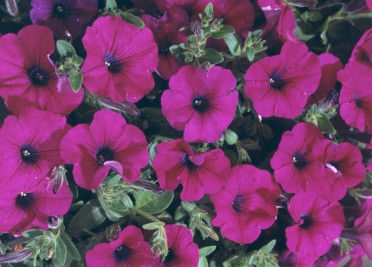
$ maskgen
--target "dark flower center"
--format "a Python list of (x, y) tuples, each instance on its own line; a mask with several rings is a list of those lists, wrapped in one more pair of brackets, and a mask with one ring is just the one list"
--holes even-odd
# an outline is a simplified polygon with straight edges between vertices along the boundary
[(123, 65), (123, 64), (120, 60), (120, 59), (115, 56), (115, 55), (111, 53), (107, 53), (104, 57), (103, 60), (105, 63), (109, 72), (115, 74), (121, 72)]
[(284, 88), (285, 82), (282, 76), (276, 71), (272, 72), (274, 73), (271, 73), (269, 77), (270, 77), (269, 81), (270, 85), (273, 89), (280, 90)]
[(164, 263), (171, 263), (176, 257), (175, 252), (174, 254), (173, 250), (169, 249), (168, 253), (165, 259), (164, 258)]
[(302, 221), (302, 222), (299, 226), (304, 229), (308, 229), (310, 226), (311, 228), (311, 226), (313, 222), (309, 214), (302, 214), (301, 213), (300, 218)]
[(70, 8), (63, 3), (55, 3), (53, 7), (53, 15), (56, 17), (64, 18), (70, 14)]
[(122, 262), (128, 262), (131, 254), (132, 252), (130, 248), (125, 245), (120, 245), (112, 254), (116, 262), (124, 263)]
[(242, 195), (237, 195), (234, 200), (232, 204), (232, 208), (236, 211), (239, 212), (243, 211), (243, 200), (244, 200)]
[(362, 106), (362, 100), (357, 97), (358, 96), (353, 96), (355, 103), (355, 105), (359, 108), (363, 107)]
[(98, 165), (102, 165), (107, 161), (114, 160), (115, 153), (110, 147), (106, 146), (103, 146), (97, 150), (96, 155), (96, 160)]
[(206, 112), (209, 108), (210, 107), (210, 103), (207, 97), (205, 96), (194, 96), (192, 100), (192, 106), (197, 112), (202, 113)]
[(37, 149), (31, 145), (30, 144), (26, 144), (22, 146), (20, 150), (21, 156), (22, 161), (27, 164), (34, 164), (40, 159), (40, 155)]
[(21, 209), (25, 211), (29, 210), (35, 202), (35, 195), (34, 197), (33, 193), (27, 193), (21, 192), (21, 193), (17, 195), (16, 200), (16, 206)]
[(162, 40), (158, 43), (159, 51), (158, 49), (159, 53), (159, 54), (164, 55), (168, 55), (170, 52), (169, 48), (172, 44), (170, 40), (166, 39), (164, 39)]
[(304, 155), (304, 154), (299, 151), (297, 151), (293, 156), (292, 160), (294, 165), (297, 169), (304, 169), (307, 165), (307, 161)]
[(49, 72), (38, 66), (32, 66), (28, 71), (28, 75), (32, 85), (35, 86), (46, 86), (51, 78)]
[(197, 169), (197, 165), (196, 165), (189, 159), (189, 155), (186, 153), (183, 157), (182, 161), (186, 166), (189, 171), (195, 171), (193, 170)]

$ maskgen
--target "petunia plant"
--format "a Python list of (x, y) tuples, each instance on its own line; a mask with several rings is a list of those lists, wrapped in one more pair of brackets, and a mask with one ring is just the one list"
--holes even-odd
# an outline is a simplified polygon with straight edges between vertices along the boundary
[(0, 266), (175, 267), (273, 267), (371, 266), (372, 258), (372, 1), (299, 0), (75, 0), (6, 0), (0, 3), (0, 201)]

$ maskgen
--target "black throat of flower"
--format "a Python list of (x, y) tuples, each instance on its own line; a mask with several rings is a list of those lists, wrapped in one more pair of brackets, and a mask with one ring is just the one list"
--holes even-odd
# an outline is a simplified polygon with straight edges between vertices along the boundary
[(103, 146), (98, 149), (97, 150), (95, 155), (97, 164), (100, 166), (104, 164), (104, 162), (114, 160), (115, 154), (115, 153), (110, 147), (105, 145), (106, 146)]
[(182, 159), (182, 161), (183, 163), (190, 172), (193, 171), (195, 171), (197, 169), (197, 165), (196, 165), (191, 161), (189, 157), (190, 157), (186, 152)]
[(22, 210), (24, 211), (28, 211), (32, 208), (35, 203), (35, 197), (33, 193), (26, 193), (22, 192), (16, 196), (16, 206)]
[(24, 163), (29, 164), (33, 164), (37, 163), (40, 158), (40, 154), (38, 150), (33, 146), (29, 144), (24, 144), (20, 149), (21, 159)]
[(123, 63), (115, 54), (111, 53), (107, 53), (104, 57), (103, 60), (109, 72), (113, 74), (116, 74), (121, 72), (123, 68)]
[(117, 263), (122, 263), (129, 262), (130, 257), (132, 253), (132, 251), (129, 247), (125, 245), (122, 245), (118, 247), (112, 254), (114, 258)]
[(243, 205), (244, 199), (242, 195), (237, 195), (234, 200), (232, 204), (232, 208), (236, 211), (238, 212), (242, 212), (244, 208)]
[(35, 65), (28, 69), (27, 72), (29, 78), (32, 85), (36, 87), (40, 87), (47, 86), (49, 81), (51, 77), (49, 72), (46, 70), (40, 67)]
[(308, 214), (301, 214), (300, 217), (301, 221), (302, 221), (300, 225), (299, 226), (300, 228), (307, 229), (311, 227), (313, 223), (311, 216)]
[(203, 113), (207, 112), (210, 108), (210, 102), (207, 96), (194, 96), (192, 100), (192, 105), (193, 109), (200, 113)]
[(293, 163), (296, 168), (301, 170), (302, 169), (306, 168), (308, 162), (307, 161), (304, 154), (302, 152), (298, 151), (296, 151), (292, 159)]
[(71, 6), (70, 6), (63, 2), (65, 1), (55, 1), (57, 2), (53, 5), (53, 9), (52, 13), (54, 17), (57, 17), (62, 19), (68, 17), (66, 16), (70, 15), (72, 9)]
[(282, 90), (284, 88), (285, 82), (283, 78), (280, 74), (279, 72), (275, 71), (274, 72), (270, 74), (269, 79), (269, 83), (271, 87), (272, 88), (276, 90)]

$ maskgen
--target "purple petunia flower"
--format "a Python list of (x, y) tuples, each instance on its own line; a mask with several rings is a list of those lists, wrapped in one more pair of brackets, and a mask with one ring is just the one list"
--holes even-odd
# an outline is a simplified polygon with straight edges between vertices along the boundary
[(68, 163), (74, 164), (73, 173), (76, 183), (80, 186), (87, 189), (97, 189), (107, 175), (111, 168), (120, 174), (126, 182), (133, 182), (140, 177), (140, 169), (146, 166), (149, 158), (147, 148), (147, 141), (142, 131), (136, 127), (128, 124), (122, 116), (112, 111), (106, 110), (102, 110), (95, 113), (94, 118), (90, 125), (80, 124), (72, 128), (64, 137), (61, 142), (61, 157)]
[(193, 239), (191, 231), (186, 227), (179, 225), (174, 224), (172, 225), (166, 225), (164, 228), (166, 234), (168, 253), (162, 264), (156, 266), (171, 267), (193, 267), (198, 265), (199, 259), (199, 253), (197, 244), (193, 243)]
[(282, 48), (280, 55), (264, 58), (251, 65), (245, 75), (245, 82), (244, 90), (246, 94), (253, 102), (254, 109), (263, 117), (269, 117), (274, 116), (288, 118), (294, 118), (301, 114), (309, 96), (317, 90), (321, 75), (319, 59), (316, 55), (308, 51), (307, 46), (301, 43), (286, 42)]
[(0, 38), (0, 96), (4, 98), (9, 110), (14, 113), (18, 113), (26, 106), (34, 107), (40, 109), (49, 111), (63, 115), (67, 115), (79, 105), (82, 101), (84, 96), (82, 91), (75, 93), (71, 90), (64, 90), (60, 92), (57, 89), (57, 77), (55, 71), (55, 67), (47, 57), (54, 52), (54, 41), (52, 32), (47, 27), (31, 25), (23, 28), (19, 31), (18, 35), (12, 34), (6, 34)]
[(223, 189), (219, 192), (211, 196), (211, 200), (215, 207), (217, 214), (212, 223), (215, 226), (221, 227), (221, 234), (228, 239), (232, 240), (241, 244), (248, 244), (254, 242), (259, 236), (262, 229), (268, 229), (274, 222), (277, 214), (277, 210), (275, 203), (280, 194), (280, 189), (269, 172), (258, 169), (251, 165), (238, 165), (233, 168), (232, 172)]
[(230, 172), (230, 162), (221, 149), (214, 149), (198, 154), (193, 150), (191, 146), (181, 139), (178, 139), (173, 141), (160, 143), (156, 148), (157, 153), (153, 161), (153, 167), (157, 175), (161, 187), (167, 190), (175, 190), (180, 182), (183, 187), (180, 198), (185, 201), (193, 201), (200, 200), (206, 194), (213, 194), (218, 192), (224, 184)]
[(0, 228), (0, 232), (21, 233), (29, 228), (36, 227), (48, 229), (48, 216), (61, 216), (68, 212), (72, 201), (72, 196), (67, 184), (63, 184), (57, 193), (53, 193), (48, 181), (47, 179), (43, 179), (39, 184), (31, 184), (23, 179), (24, 183), (21, 180), (17, 188), (9, 189), (9, 187), (0, 186), (0, 217), (1, 221)]
[(187, 43), (187, 32), (179, 30), (188, 24), (188, 15), (183, 9), (175, 7), (170, 9), (158, 20), (148, 15), (145, 15), (141, 17), (147, 27), (151, 29), (154, 35), (156, 41), (159, 47), (159, 64), (157, 69), (157, 73), (163, 78), (169, 80), (171, 76), (177, 72), (182, 65), (182, 64), (174, 55), (170, 53), (169, 48), (172, 45), (183, 43)]
[(233, 120), (238, 100), (238, 92), (234, 91), (236, 83), (236, 80), (230, 70), (215, 66), (208, 71), (192, 66), (184, 66), (170, 79), (169, 84), (170, 90), (165, 90), (161, 98), (162, 111), (167, 119), (174, 128), (178, 130), (184, 130), (184, 139), (189, 142), (199, 141), (208, 142), (214, 142), (220, 139), (224, 130), (226, 130), (229, 125)]
[(372, 83), (372, 78), (371, 74), (372, 70), (370, 66), (360, 63), (354, 61), (347, 64), (344, 69), (338, 72), (338, 79), (342, 84), (339, 100), (340, 108), (340, 114), (341, 116), (347, 124), (358, 129), (362, 132), (367, 132), (372, 134), (372, 91), (370, 87)]
[(122, 231), (117, 239), (107, 244), (98, 244), (91, 250), (86, 253), (86, 262), (88, 267), (104, 266), (108, 267), (147, 266), (156, 266), (156, 258), (152, 254), (149, 244), (144, 241), (143, 235), (140, 229), (134, 226), (128, 226)]
[(133, 25), (124, 21), (119, 17), (105, 16), (107, 17), (101, 17), (95, 21), (92, 27), (88, 27), (83, 40), (84, 47), (87, 52), (87, 56), (82, 67), (82, 71), (84, 75), (84, 86), (90, 91), (104, 97), (108, 97), (117, 102), (121, 102), (125, 100), (129, 102), (137, 102), (145, 95), (149, 93), (154, 87), (154, 79), (151, 73), (156, 70), (158, 65), (158, 49), (152, 33), (147, 27), (140, 29)]
[(309, 193), (318, 193), (327, 189), (334, 181), (335, 177), (326, 172), (324, 161), (324, 152), (329, 142), (323, 138), (322, 132), (315, 125), (308, 123), (298, 123), (292, 130), (284, 133), (278, 148), (271, 160), (271, 166), (274, 170), (275, 179), (280, 183), (285, 191), (292, 193), (304, 192)]
[(48, 27), (53, 31), (54, 35), (57, 39), (62, 39), (70, 34), (74, 38), (79, 36), (82, 25), (86, 24), (98, 11), (98, 0), (32, 0), (31, 2), (32, 8), (30, 12), (30, 17), (33, 23), (34, 24), (43, 25)]
[(296, 224), (287, 228), (286, 227), (287, 248), (296, 254), (298, 262), (302, 262), (305, 266), (309, 266), (330, 249), (334, 240), (340, 236), (344, 223), (344, 216), (342, 206), (336, 202), (331, 203), (321, 198), (312, 195), (302, 194), (298, 194), (291, 199), (288, 210)]
[(67, 132), (66, 118), (46, 111), (41, 111), (31, 108), (26, 108), (17, 116), (11, 115), (6, 118), (0, 132), (0, 145), (4, 152), (0, 156), (0, 185), (6, 184), (7, 188), (16, 188), (19, 186), (27, 184), (35, 185), (45, 178), (55, 165), (59, 164), (63, 164), (60, 154), (59, 146), (63, 135)]

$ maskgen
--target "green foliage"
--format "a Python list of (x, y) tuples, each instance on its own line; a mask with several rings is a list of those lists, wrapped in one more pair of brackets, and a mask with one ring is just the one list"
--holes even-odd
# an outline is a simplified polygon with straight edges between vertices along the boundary
[(174, 196), (174, 192), (172, 191), (166, 191), (160, 194), (157, 194), (150, 191), (141, 191), (136, 198), (135, 207), (149, 214), (154, 214), (159, 213), (167, 209), (172, 202)]
[(145, 25), (143, 21), (138, 17), (128, 12), (122, 11), (124, 12), (120, 12), (120, 16), (123, 20), (136, 26), (140, 29), (142, 29)]
[(304, 119), (307, 122), (313, 123), (314, 124), (320, 128), (323, 132), (327, 132), (333, 135), (337, 134), (335, 129), (330, 121), (337, 113), (337, 106), (333, 106), (325, 110), (323, 110), (319, 109), (317, 104), (313, 104), (311, 108), (308, 111)]

